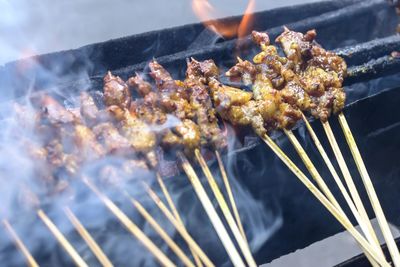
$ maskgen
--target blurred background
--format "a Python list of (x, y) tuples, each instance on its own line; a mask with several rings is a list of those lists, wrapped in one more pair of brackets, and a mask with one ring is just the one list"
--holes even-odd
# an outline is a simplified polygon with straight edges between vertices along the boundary
[[(181, 1), (165, 0), (118, 0), (114, 1), (102, 0), (87, 0), (83, 1), (73, 0), (67, 1), (41, 0), (37, 1), (19, 0), (0, 0), (0, 65), (13, 60), (33, 55), (75, 48), (89, 44), (139, 33), (192, 23), (200, 21), (192, 9), (192, 1), (188, 0)], [(209, 14), (209, 18), (223, 17), (243, 14), (249, 1), (237, 0), (215, 0), (210, 2), (213, 6), (213, 12)], [(296, 4), (311, 2), (317, 2), (317, 0), (264, 0), (255, 2), (253, 9), (258, 11)]]

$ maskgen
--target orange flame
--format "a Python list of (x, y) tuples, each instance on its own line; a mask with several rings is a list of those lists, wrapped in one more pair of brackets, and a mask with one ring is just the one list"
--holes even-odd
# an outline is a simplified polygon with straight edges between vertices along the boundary
[(192, 0), (192, 7), (195, 13), (198, 17), (204, 23), (206, 27), (215, 32), (221, 35), (226, 38), (231, 38), (236, 37), (241, 38), (249, 34), (251, 30), (253, 22), (253, 13), (255, 6), (255, 0), (249, 0), (242, 19), (239, 23), (235, 22), (223, 22), (212, 20), (212, 19), (224, 16), (217, 11), (216, 11), (212, 4), (207, 0)]

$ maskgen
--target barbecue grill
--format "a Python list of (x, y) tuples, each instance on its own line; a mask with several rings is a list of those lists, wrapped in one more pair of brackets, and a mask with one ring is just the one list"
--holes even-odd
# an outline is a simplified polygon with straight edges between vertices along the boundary
[[(328, 2), (321, 2), (254, 13), (254, 29), (268, 32), (272, 40), (280, 34), (284, 25), (293, 30), (303, 32), (315, 28), (318, 33), (317, 41), (328, 49), (332, 49), (347, 61), (349, 77), (345, 81), (347, 100), (345, 113), (361, 151), (388, 220), (393, 225), (400, 226), (400, 207), (396, 206), (400, 186), (397, 156), (400, 146), (400, 107), (396, 104), (400, 98), (400, 58), (391, 52), (400, 51), (400, 36), (395, 33), (399, 20), (393, 7), (383, 0), (344, 0)], [(198, 23), (179, 27), (146, 33), (86, 46), (78, 49), (48, 54), (9, 63), (0, 68), (0, 86), (3, 90), (3, 103), (42, 91), (47, 91), (71, 106), (81, 90), (88, 90), (94, 97), (103, 87), (103, 78), (108, 69), (125, 80), (135, 72), (146, 72), (148, 61), (154, 58), (177, 77), (183, 77), (187, 58), (193, 57), (199, 60), (212, 58), (223, 71), (235, 64), (235, 56), (239, 50), (241, 57), (250, 58), (255, 55), (256, 49), (249, 37), (239, 41), (235, 39), (225, 39)], [(261, 206), (264, 216), (254, 219), (247, 211), (249, 204), (238, 200), (238, 208), (257, 263), (265, 263), (342, 231), (342, 227), (307, 190), (258, 138), (250, 135), (235, 143), (224, 158), (231, 176), (239, 179), (233, 185), (233, 189), (237, 194), (251, 195)], [(207, 217), (190, 189), (189, 182), (182, 175), (166, 181), (168, 186), (177, 198), (178, 209), (187, 215), (186, 222), (188, 230), (217, 265), (229, 265), (227, 257), (211, 227), (207, 222)], [(107, 212), (94, 203), (87, 203), (82, 192), (82, 202), (88, 206), (82, 216), (116, 266), (128, 264), (151, 266), (156, 263), (145, 257), (128, 255), (136, 245), (111, 217), (101, 218)], [(29, 239), (28, 246), (36, 248), (31, 253), (45, 266), (71, 265), (71, 261), (63, 251), (43, 236), (35, 236), (47, 230), (35, 223), (31, 213), (28, 223), (43, 228), (30, 234), (26, 228), (27, 222), (12, 221), (23, 237)], [(313, 162), (323, 165), (303, 124), (294, 131), (300, 138)], [(13, 256), (16, 251), (9, 241), (0, 246), (0, 261), (8, 266), (19, 265), (22, 261), (21, 257)], [(86, 251), (77, 234), (71, 230), (67, 236), (89, 264), (96, 264), (94, 257)], [(273, 137), (290, 158), (301, 161), (287, 138), (277, 132)], [(52, 203), (47, 203), (48, 212), (62, 228), (68, 229), (58, 211), (52, 209)], [(365, 266), (366, 260), (361, 256), (344, 263), (340, 266)], [(324, 135), (321, 125), (317, 122), (311, 122), (318, 136)], [(325, 179), (335, 195), (341, 195), (331, 179)], [(218, 173), (218, 163), (210, 159), (208, 163), (213, 172)], [(341, 133), (339, 124), (333, 119), (331, 125), (335, 133)], [(112, 199), (123, 206), (128, 205), (116, 194)], [(349, 161), (350, 172), (358, 173), (354, 162)], [(346, 147), (346, 139), (338, 137), (339, 147)], [(7, 105), (0, 109), (3, 118), (7, 118)], [(320, 172), (323, 177), (331, 177), (326, 167)], [(240, 21), (241, 17), (230, 17), (221, 21)], [(365, 204), (368, 198), (366, 192), (360, 191), (361, 197)], [(339, 203), (349, 212), (343, 198), (338, 198)], [(351, 159), (350, 151), (343, 151), (346, 159)], [(356, 185), (361, 188), (362, 181), (357, 177)], [(0, 240), (9, 240), (2, 232)], [(330, 147), (326, 140), (322, 140), (324, 147)], [(368, 213), (373, 214), (370, 206), (366, 206)], [(149, 227), (145, 222), (139, 221), (143, 227)], [(131, 217), (136, 218), (138, 214), (128, 213)], [(269, 229), (257, 229), (260, 225)], [(174, 233), (171, 227), (167, 232)]]

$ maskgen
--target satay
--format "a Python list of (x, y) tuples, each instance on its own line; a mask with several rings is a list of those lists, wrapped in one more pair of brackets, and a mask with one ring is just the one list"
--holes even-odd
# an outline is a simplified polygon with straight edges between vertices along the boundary
[[(252, 127), (258, 135), (263, 136), (270, 131), (292, 128), (305, 112), (324, 121), (333, 113), (339, 112), (344, 107), (345, 95), (342, 85), (346, 72), (346, 65), (343, 59), (331, 52), (325, 50), (315, 42), (316, 31), (310, 31), (305, 34), (294, 32), (286, 28), (276, 41), (282, 46), (285, 57), (279, 54), (276, 46), (271, 45), (268, 33), (252, 32), (253, 40), (262, 50), (253, 58), (253, 62), (238, 58), (238, 63), (224, 74), (235, 81), (241, 81), (252, 90), (233, 87), (221, 82), (219, 69), (213, 60), (198, 61), (193, 58), (187, 61), (185, 80), (177, 80), (155, 60), (149, 62), (150, 76), (155, 80), (153, 84), (137, 73), (126, 82), (109, 72), (105, 75), (103, 97), (105, 108), (99, 108), (89, 93), (83, 91), (80, 96), (80, 106), (72, 108), (66, 108), (49, 95), (42, 95), (32, 108), (38, 112), (26, 112), (24, 107), (16, 105), (16, 113), (20, 117), (20, 124), (24, 127), (32, 127), (37, 140), (33, 140), (29, 154), (33, 158), (39, 159), (50, 172), (43, 172), (43, 177), (54, 177), (50, 174), (63, 169), (66, 175), (76, 176), (82, 165), (98, 160), (110, 155), (124, 158), (122, 170), (126, 173), (131, 169), (159, 168), (163, 151), (182, 150), (189, 156), (195, 149), (208, 148), (223, 150), (226, 146), (226, 137), (220, 128), (218, 118), (228, 121), (234, 125)], [(116, 171), (113, 166), (105, 166), (104, 173), (112, 173)], [(23, 113), (30, 114), (29, 118), (23, 119)], [(137, 91), (133, 95), (131, 90)]]

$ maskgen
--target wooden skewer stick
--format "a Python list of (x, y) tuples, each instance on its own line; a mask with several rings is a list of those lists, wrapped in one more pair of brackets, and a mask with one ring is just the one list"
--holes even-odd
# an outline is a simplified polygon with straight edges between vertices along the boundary
[(388, 248), (394, 264), (396, 267), (400, 266), (400, 254), (393, 237), (378, 198), (371, 180), (358, 148), (344, 114), (340, 112), (339, 117), (339, 121), (348, 144), (359, 171), (366, 190), (381, 229), (385, 240), (388, 246)]
[(284, 131), (287, 136), (299, 155), (306, 167), (309, 171), (311, 175), (318, 185), (319, 187), (328, 199), (340, 212), (344, 214), (344, 212), (334, 196), (319, 173), (315, 166), (312, 162), (292, 131), (284, 129)]
[(57, 227), (51, 220), (44, 212), (43, 210), (39, 209), (37, 212), (38, 215), (43, 222), (66, 251), (71, 257), (77, 266), (82, 267), (89, 267), (86, 263), (81, 257), (70, 243), (61, 232)]
[(131, 201), (141, 214), (149, 223), (157, 233), (158, 233), (171, 249), (185, 265), (191, 267), (196, 267), (195, 266), (176, 243), (172, 239), (165, 231), (148, 212), (137, 200), (130, 198)]
[(167, 218), (179, 233), (186, 242), (195, 252), (201, 259), (206, 266), (209, 267), (213, 267), (215, 266), (208, 257), (199, 246), (193, 239), (187, 231), (169, 210), (154, 191), (146, 184), (144, 184), (146, 190), (150, 197), (156, 205), (162, 212)]
[[(300, 144), (295, 136), (292, 131), (284, 130), (284, 131), (293, 145), (307, 168), (314, 179), (317, 183), (319, 187), (328, 199), (336, 208), (341, 214), (341, 215), (347, 219), (348, 219), (347, 215), (346, 215), (341, 207), (320, 175), (316, 168), (307, 154)], [(379, 252), (378, 248), (374, 247)], [(371, 263), (375, 266), (376, 266), (375, 263)], [(369, 256), (366, 253), (367, 257)], [(374, 245), (374, 243), (371, 244)]]
[(169, 267), (174, 267), (175, 265), (147, 236), (141, 231), (139, 227), (130, 220), (110, 199), (98, 190), (96, 186), (87, 179), (83, 178), (84, 183), (95, 193), (106, 206), (120, 221), (127, 229), (130, 233), (136, 237), (155, 257), (161, 264), (161, 265)]
[(24, 256), (26, 260), (27, 265), (31, 267), (39, 267), (39, 265), (29, 251), (9, 222), (5, 219), (3, 219), (3, 224), (6, 229), (9, 233), (13, 240), (16, 246), (21, 252)]
[(356, 219), (367, 239), (371, 244), (375, 244), (380, 253), (383, 253), (379, 243), (380, 242), (376, 243), (377, 239), (374, 231), (371, 232), (367, 224), (371, 222), (367, 222), (362, 218), (348, 192), (335, 169), (325, 150), (319, 140), (316, 134), (304, 114), (302, 114), (302, 118), (318, 150), (322, 157), (341, 192), (352, 213)]
[(246, 243), (248, 243), (246, 236), (240, 217), (237, 207), (235, 199), (233, 195), (229, 180), (221, 157), (219, 152), (215, 151), (219, 167), (224, 183), (233, 212), (234, 216), (235, 216), (236, 222), (241, 232), (244, 239), (245, 239)]
[(328, 139), (336, 158), (344, 178), (353, 200), (356, 206), (359, 213), (363, 219), (367, 224), (368, 230), (374, 240), (373, 244), (380, 247), (380, 244), (376, 236), (373, 228), (367, 213), (360, 196), (351, 175), (343, 156), (337, 142), (332, 130), (328, 121), (322, 122), (322, 124)]
[[(181, 224), (184, 229), (185, 227), (185, 226), (178, 211), (176, 207), (162, 178), (160, 174), (158, 173), (155, 175), (157, 176), (157, 180), (163, 192), (165, 198), (166, 198), (168, 205), (174, 216), (177, 221)], [(202, 267), (203, 265), (199, 257), (193, 249), (193, 248), (189, 246), (189, 248), (193, 256), (195, 262), (197, 267)]]
[(69, 207), (64, 207), (64, 211), (71, 222), (74, 226), (77, 231), (85, 241), (96, 257), (102, 265), (103, 266), (108, 267), (112, 267), (113, 265), (109, 259), (97, 243), (90, 234), (85, 228), (73, 212)]
[(257, 265), (252, 255), (248, 245), (244, 239), (238, 227), (222, 194), (217, 183), (212, 174), (205, 160), (198, 149), (195, 149), (195, 154), (196, 158), (200, 165), (205, 175), (217, 201), (227, 222), (245, 258), (248, 265), (252, 267), (256, 267)]
[(379, 263), (382, 266), (390, 266), (382, 256), (374, 250), (374, 249), (354, 227), (348, 219), (342, 216), (342, 215), (336, 208), (318, 189), (304, 174), (287, 156), (275, 143), (269, 136), (265, 135), (262, 139), (287, 166), (299, 179), (310, 191), (325, 207), (345, 228), (355, 239), (358, 242), (365, 252), (369, 254), (375, 262)]
[(245, 266), (243, 261), (223, 224), (206, 192), (193, 168), (185, 156), (181, 153), (179, 153), (182, 162), (182, 166), (191, 183), (211, 222), (232, 262), (235, 267), (238, 266), (243, 267)]

